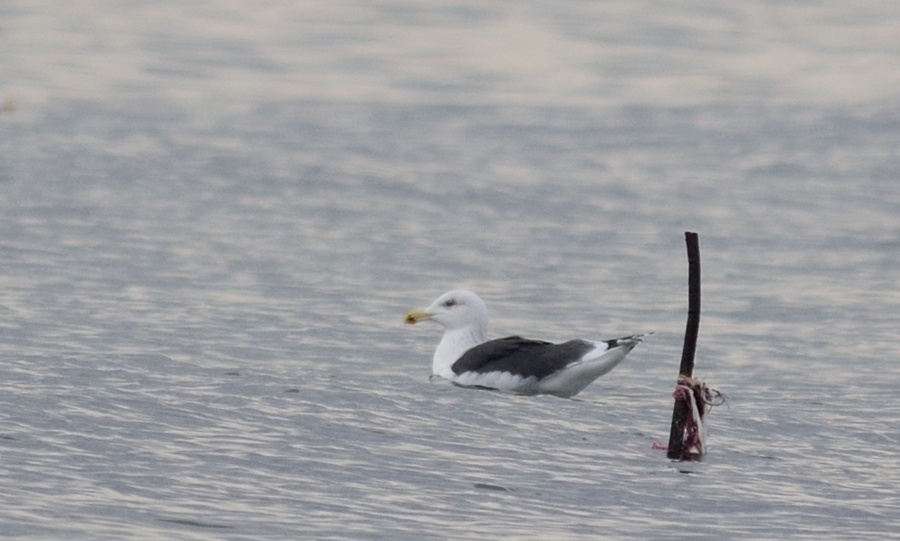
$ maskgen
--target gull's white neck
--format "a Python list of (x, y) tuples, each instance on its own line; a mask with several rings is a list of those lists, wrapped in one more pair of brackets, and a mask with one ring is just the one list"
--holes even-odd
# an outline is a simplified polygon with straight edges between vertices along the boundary
[(452, 370), (452, 365), (468, 350), (476, 345), (483, 343), (486, 339), (486, 329), (479, 325), (470, 325), (459, 329), (447, 330), (437, 348), (433, 360), (433, 374), (452, 380), (456, 376)]

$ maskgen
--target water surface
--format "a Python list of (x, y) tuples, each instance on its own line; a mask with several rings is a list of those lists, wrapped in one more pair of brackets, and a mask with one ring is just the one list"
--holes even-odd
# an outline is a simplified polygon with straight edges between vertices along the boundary
[[(0, 204), (0, 533), (8, 537), (100, 539), (316, 539), (889, 538), (900, 528), (900, 415), (897, 332), (900, 322), (900, 156), (900, 46), (895, 35), (900, 12), (892, 3), (721, 6), (703, 1), (673, 8), (649, 2), (533, 4), (277, 3), (97, 2), (5, 2), (0, 11)], [(475, 288), (490, 305), (493, 337), (517, 333), (553, 341), (656, 331), (624, 364), (573, 399), (513, 396), (429, 383), (430, 356), (441, 335), (437, 327), (402, 325), (402, 315), (453, 287)], [(650, 444), (666, 438), (686, 312), (685, 230), (700, 233), (704, 294), (697, 374), (730, 397), (709, 419), (709, 456), (700, 464), (672, 464)]]

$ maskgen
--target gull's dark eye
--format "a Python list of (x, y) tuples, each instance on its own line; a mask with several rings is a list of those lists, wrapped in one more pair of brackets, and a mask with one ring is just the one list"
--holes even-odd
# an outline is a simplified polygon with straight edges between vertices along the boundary
[(443, 305), (448, 308), (455, 306), (457, 303), (455, 299), (449, 299), (445, 301), (444, 301)]

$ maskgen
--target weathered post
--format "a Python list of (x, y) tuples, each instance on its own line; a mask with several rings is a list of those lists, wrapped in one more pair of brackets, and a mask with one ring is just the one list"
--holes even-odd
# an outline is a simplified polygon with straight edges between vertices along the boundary
[[(694, 365), (694, 360), (699, 329), (701, 292), (699, 242), (697, 233), (686, 232), (685, 237), (687, 249), (689, 268), (689, 295), (688, 316), (678, 380), (678, 385), (692, 377)], [(696, 399), (693, 392), (676, 392), (667, 455), (669, 459), (679, 460), (700, 458), (689, 453), (685, 455), (684, 442), (685, 424), (693, 405), (688, 401)], [(705, 403), (699, 406), (704, 407)]]

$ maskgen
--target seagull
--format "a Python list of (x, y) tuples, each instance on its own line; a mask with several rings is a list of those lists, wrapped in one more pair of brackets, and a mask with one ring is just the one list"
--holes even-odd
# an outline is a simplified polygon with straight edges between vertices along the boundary
[(486, 305), (476, 293), (466, 290), (455, 290), (443, 294), (426, 309), (410, 311), (405, 317), (405, 323), (414, 324), (424, 321), (434, 321), (443, 326), (446, 331), (434, 354), (432, 370), (433, 374), (461, 386), (494, 389), (526, 395), (548, 394), (566, 398), (576, 395), (598, 378), (615, 368), (646, 334), (640, 334), (610, 340), (592, 341), (577, 339), (557, 344), (514, 336), (487, 341), (488, 314)]

